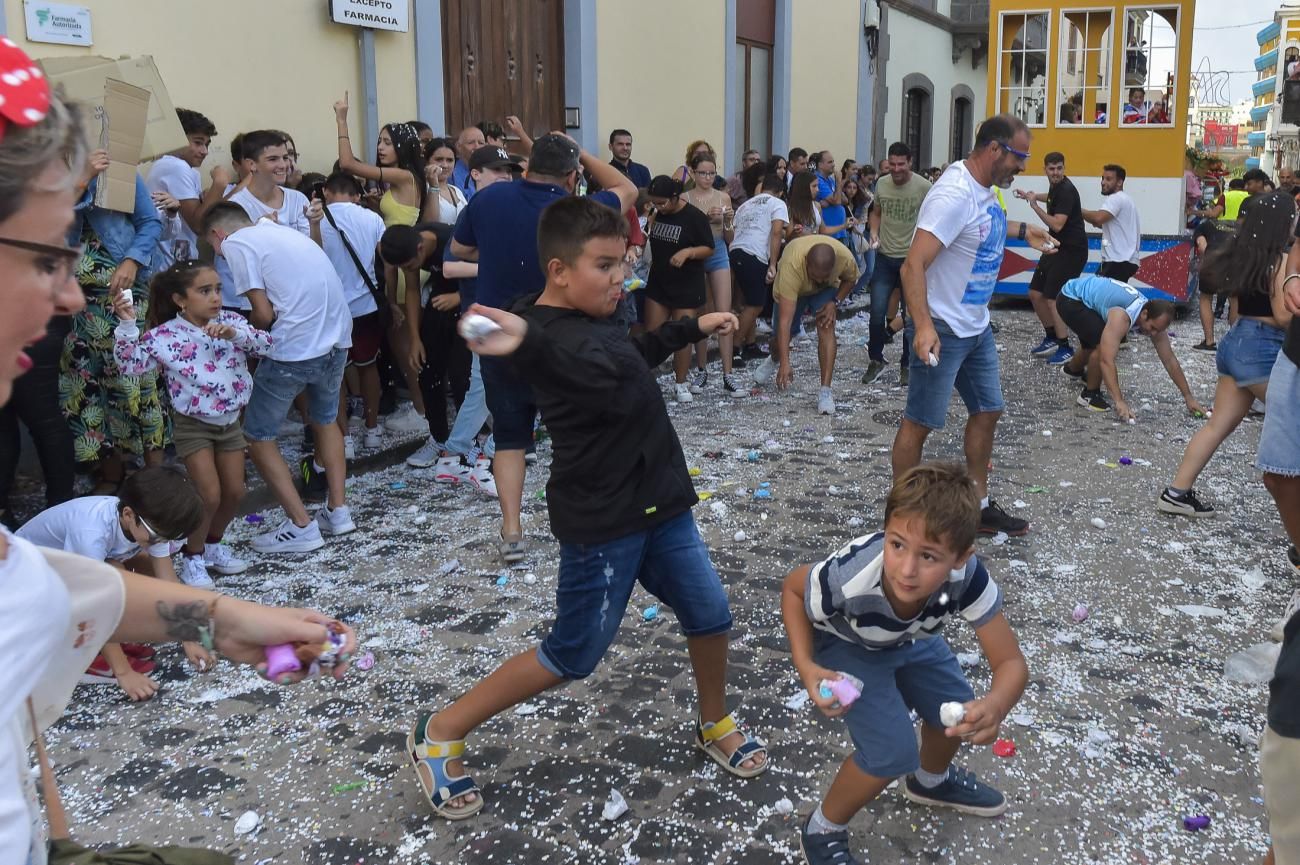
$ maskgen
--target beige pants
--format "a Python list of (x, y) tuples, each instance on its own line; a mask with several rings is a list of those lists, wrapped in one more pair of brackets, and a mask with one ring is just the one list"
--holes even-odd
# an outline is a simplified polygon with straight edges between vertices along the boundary
[(1300, 739), (1284, 737), (1266, 727), (1261, 743), (1260, 758), (1266, 808), (1269, 816), (1270, 829), (1276, 865), (1300, 865)]

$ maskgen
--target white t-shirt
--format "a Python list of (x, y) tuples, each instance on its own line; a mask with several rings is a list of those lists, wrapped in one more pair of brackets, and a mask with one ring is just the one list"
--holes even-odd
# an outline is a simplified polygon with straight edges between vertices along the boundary
[(377, 311), (378, 307), (373, 293), (367, 285), (339, 235), (339, 229), (346, 236), (362, 265), (373, 280), (376, 248), (385, 229), (383, 218), (367, 208), (345, 201), (327, 205), (330, 214), (338, 225), (337, 231), (326, 218), (320, 223), (323, 247), (341, 281), (351, 317), (355, 318)]
[[(239, 295), (235, 292), (233, 278), (228, 264), (223, 255), (215, 254), (213, 265), (221, 284), (222, 300), (223, 308), (247, 311), (251, 309), (251, 305), (245, 297)], [(228, 184), (222, 195), (228, 197), (236, 184)], [(256, 219), (257, 217), (250, 214), (250, 218)]]
[[(98, 561), (125, 561), (140, 553), (141, 546), (123, 532), (119, 517), (119, 499), (114, 496), (90, 496), (73, 499), (43, 511), (18, 529), (18, 536), (38, 546), (76, 553)], [(177, 542), (174, 550), (171, 544), (164, 542), (148, 547), (150, 557), (167, 558), (180, 548), (182, 542)]]
[(296, 190), (280, 187), (283, 197), (281, 206), (277, 209), (272, 208), (256, 198), (247, 187), (227, 199), (240, 204), (254, 222), (264, 217), (274, 214), (277, 224), (294, 228), (304, 235), (310, 236), (310, 224), (305, 212), (309, 204), (307, 197)]
[(1103, 197), (1101, 209), (1112, 214), (1113, 218), (1102, 225), (1102, 261), (1139, 263), (1139, 256), (1141, 236), (1138, 209), (1130, 196), (1121, 190)]
[(321, 357), (334, 349), (351, 347), (351, 317), (340, 280), (328, 256), (311, 240), (291, 228), (263, 219), (228, 236), (222, 243), (222, 251), (229, 264), (237, 293), (242, 295), (253, 289), (264, 290), (276, 316), (271, 328), (273, 342), (270, 358), (281, 361), (300, 361)]
[(746, 201), (735, 211), (734, 222), (734, 233), (731, 249), (740, 249), (754, 256), (764, 263), (769, 263), (769, 241), (772, 222), (778, 220), (789, 223), (788, 206), (780, 198), (766, 193), (761, 193)]
[(988, 305), (995, 288), (1005, 246), (1007, 220), (992, 188), (982, 186), (971, 175), (962, 160), (950, 166), (927, 194), (919, 211), (916, 227), (934, 235), (944, 246), (926, 271), (927, 296), (932, 316), (945, 322), (959, 338), (981, 334), (989, 325)]
[[(181, 158), (165, 154), (152, 164), (146, 182), (146, 187), (152, 193), (160, 191), (166, 192), (179, 202), (201, 199), (203, 194), (200, 173)], [(199, 250), (197, 236), (178, 213), (175, 217), (163, 219), (163, 230), (158, 243), (160, 256), (157, 260), (155, 270), (164, 270), (177, 260), (189, 260), (197, 258)]]

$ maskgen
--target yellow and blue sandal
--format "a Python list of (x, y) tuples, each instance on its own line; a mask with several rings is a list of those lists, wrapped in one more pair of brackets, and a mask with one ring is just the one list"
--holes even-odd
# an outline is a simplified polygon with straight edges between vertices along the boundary
[[(407, 753), (418, 780), (435, 813), (439, 816), (452, 821), (463, 820), (476, 814), (483, 806), (483, 796), (477, 785), (469, 775), (464, 773), (454, 778), (445, 775), (445, 765), (448, 760), (462, 758), (465, 748), (465, 740), (445, 741), (430, 741), (425, 738), (426, 725), (432, 713), (422, 713), (407, 735)], [(456, 807), (446, 804), (470, 793), (478, 794), (473, 802)], [(428, 770), (428, 781), (419, 768), (422, 761)]]
[[(732, 715), (728, 714), (718, 722), (703, 724), (697, 715), (695, 746), (733, 775), (743, 778), (752, 778), (766, 771), (769, 766), (768, 760), (747, 769), (742, 765), (746, 759), (754, 759), (760, 752), (766, 759), (767, 749), (763, 742), (741, 730)], [(746, 740), (728, 757), (718, 743), (727, 736), (738, 731)]]

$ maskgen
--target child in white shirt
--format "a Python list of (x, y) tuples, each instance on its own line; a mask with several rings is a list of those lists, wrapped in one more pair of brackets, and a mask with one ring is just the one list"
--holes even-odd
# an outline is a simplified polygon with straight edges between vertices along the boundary
[(227, 575), (242, 573), (248, 566), (220, 542), (245, 493), (244, 458), (245, 441), (239, 415), (250, 399), (253, 383), (247, 360), (271, 352), (271, 335), (255, 328), (237, 313), (222, 311), (222, 288), (215, 269), (203, 262), (181, 262), (156, 275), (151, 282), (151, 328), (141, 338), (129, 292), (121, 293), (115, 306), (120, 322), (116, 328), (114, 356), (124, 375), (140, 375), (159, 367), (168, 388), (173, 418), (173, 441), (204, 504), (204, 518), (189, 536), (183, 549), (182, 582), (199, 587), (213, 586), (208, 569)]
[[(179, 582), (170, 558), (203, 517), (203, 503), (192, 485), (179, 471), (165, 466), (146, 467), (126, 478), (117, 496), (95, 496), (73, 499), (43, 511), (20, 528), (15, 534), (35, 545), (72, 552), (171, 582)], [(146, 648), (107, 643), (82, 680), (88, 683), (116, 682), (133, 702), (151, 698), (159, 685), (146, 674), (154, 668)], [(215, 659), (198, 643), (182, 643), (187, 659), (202, 672), (211, 669)], [(129, 659), (124, 648), (133, 652)]]

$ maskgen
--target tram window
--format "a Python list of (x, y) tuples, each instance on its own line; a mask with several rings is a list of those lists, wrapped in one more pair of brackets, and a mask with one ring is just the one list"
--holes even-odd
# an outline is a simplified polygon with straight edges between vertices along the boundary
[(1124, 102), (1120, 125), (1171, 125), (1177, 102), (1176, 85), (1179, 22), (1177, 8), (1153, 7), (1127, 10), (1125, 16), (1122, 97)]
[(1111, 99), (1111, 10), (1106, 10), (1062, 11), (1060, 26), (1060, 51), (1058, 65), (1058, 125), (1108, 126), (1110, 121), (1105, 108)]
[(998, 70), (1000, 111), (1013, 114), (1031, 126), (1045, 126), (1047, 121), (1048, 48), (1050, 33), (1050, 15), (1046, 12), (1004, 13), (1001, 17), (1000, 61)]

